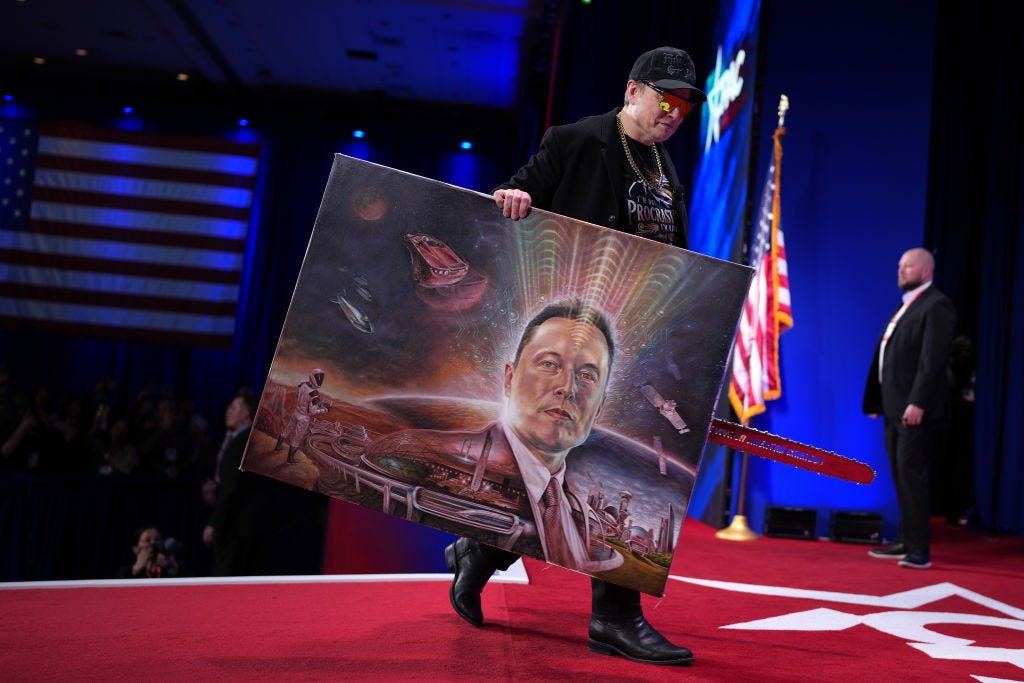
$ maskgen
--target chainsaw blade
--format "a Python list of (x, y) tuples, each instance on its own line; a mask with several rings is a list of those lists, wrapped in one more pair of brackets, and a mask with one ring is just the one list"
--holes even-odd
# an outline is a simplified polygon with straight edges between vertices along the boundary
[(767, 459), (773, 460), (825, 475), (861, 484), (870, 484), (875, 476), (874, 470), (867, 464), (818, 448), (790, 440), (779, 436), (727, 421), (713, 419), (708, 439), (722, 445)]

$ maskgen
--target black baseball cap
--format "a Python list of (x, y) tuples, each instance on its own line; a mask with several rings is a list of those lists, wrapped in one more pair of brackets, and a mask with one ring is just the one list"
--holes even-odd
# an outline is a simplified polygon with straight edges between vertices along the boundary
[(629, 74), (629, 79), (640, 82), (650, 82), (659, 87), (667, 90), (690, 89), (699, 101), (707, 99), (705, 95), (695, 84), (697, 81), (694, 63), (686, 52), (678, 48), (663, 46), (644, 53), (637, 58)]

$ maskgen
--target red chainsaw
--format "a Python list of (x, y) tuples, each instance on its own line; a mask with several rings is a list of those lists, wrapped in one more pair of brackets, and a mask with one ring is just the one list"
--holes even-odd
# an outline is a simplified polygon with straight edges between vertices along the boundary
[(779, 436), (727, 421), (712, 419), (708, 440), (746, 453), (773, 460), (825, 475), (861, 484), (870, 484), (875, 476), (874, 470), (866, 464), (822, 449), (797, 442)]

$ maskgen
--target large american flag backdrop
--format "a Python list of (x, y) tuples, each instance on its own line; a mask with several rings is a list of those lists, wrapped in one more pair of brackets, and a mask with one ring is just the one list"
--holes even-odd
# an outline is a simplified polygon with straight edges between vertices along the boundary
[(233, 335), (259, 154), (259, 144), (207, 138), (116, 130), (74, 123), (41, 124), (0, 119), (0, 323), (8, 329), (153, 342), (227, 347)]

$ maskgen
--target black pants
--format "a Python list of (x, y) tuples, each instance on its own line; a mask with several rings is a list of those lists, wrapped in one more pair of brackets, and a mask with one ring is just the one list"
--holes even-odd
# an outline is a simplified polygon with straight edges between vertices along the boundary
[[(628, 619), (642, 614), (640, 595), (638, 591), (600, 580), (592, 578), (592, 617), (604, 620)], [(518, 559), (519, 555), (483, 544), (477, 544), (484, 558), (497, 570), (506, 570)]]
[(915, 428), (885, 420), (885, 442), (897, 495), (900, 518), (898, 539), (906, 544), (910, 553), (930, 551), (931, 486), (930, 474), (938, 437), (942, 430), (940, 425), (923, 424)]
[(236, 536), (222, 539), (218, 537), (215, 541), (211, 576), (253, 576), (266, 574), (267, 560), (268, 556), (266, 539), (261, 536), (253, 536), (245, 537)]

